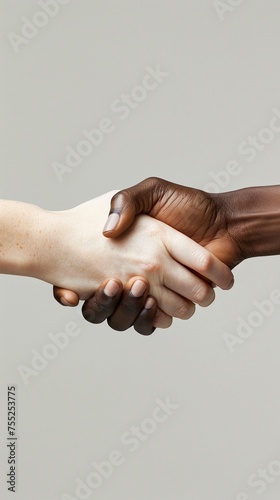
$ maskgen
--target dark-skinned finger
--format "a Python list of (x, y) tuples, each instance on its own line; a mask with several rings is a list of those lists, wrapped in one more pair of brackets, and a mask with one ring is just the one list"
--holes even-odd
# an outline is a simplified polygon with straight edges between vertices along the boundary
[(123, 292), (122, 297), (115, 311), (108, 319), (108, 325), (115, 330), (119, 331), (123, 331), (129, 328), (133, 325), (144, 306), (146, 301), (149, 289), (149, 284), (146, 279), (138, 277), (135, 280), (135, 277), (127, 283), (125, 287)]
[(154, 323), (157, 313), (157, 302), (155, 298), (149, 296), (146, 301), (144, 307), (138, 316), (134, 323), (134, 328), (136, 332), (142, 335), (147, 336), (151, 335), (155, 330)]
[(83, 305), (82, 310), (83, 317), (88, 321), (92, 323), (97, 324), (101, 323), (109, 317), (114, 311), (117, 306), (122, 294), (123, 286), (121, 281), (115, 278), (107, 280), (101, 284), (92, 297), (86, 300)]
[(149, 213), (153, 207), (163, 195), (169, 184), (165, 180), (151, 177), (129, 188), (121, 190), (114, 195), (111, 200), (109, 216), (103, 229), (103, 233), (107, 238), (113, 238), (118, 236), (131, 226), (136, 216), (141, 213)]

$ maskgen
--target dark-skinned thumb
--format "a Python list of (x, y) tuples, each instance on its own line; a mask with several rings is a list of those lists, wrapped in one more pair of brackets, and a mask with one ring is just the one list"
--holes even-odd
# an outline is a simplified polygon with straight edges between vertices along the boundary
[(110, 211), (105, 225), (103, 229), (103, 235), (109, 238), (114, 238), (121, 235), (123, 233), (132, 225), (137, 214), (142, 212), (137, 210), (136, 204), (134, 197), (125, 190), (117, 192), (112, 198), (111, 201)]

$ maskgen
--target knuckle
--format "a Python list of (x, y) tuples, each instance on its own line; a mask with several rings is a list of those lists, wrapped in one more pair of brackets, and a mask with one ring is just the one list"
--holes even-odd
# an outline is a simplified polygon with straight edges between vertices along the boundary
[(234, 283), (234, 279), (231, 274), (227, 276), (224, 276), (223, 282), (220, 286), (221, 288), (226, 290), (230, 289), (233, 285)]
[(162, 226), (160, 226), (158, 222), (153, 219), (148, 221), (150, 222), (148, 223), (146, 228), (146, 232), (149, 238), (153, 239), (153, 241), (160, 241), (162, 237), (163, 233)]
[(155, 257), (150, 257), (152, 258), (146, 259), (144, 260), (143, 264), (143, 268), (144, 272), (148, 275), (153, 275), (159, 273), (160, 269), (161, 271), (162, 264), (159, 259)]
[(128, 204), (129, 206), (131, 196), (130, 195), (129, 191), (125, 189), (124, 189), (114, 194), (111, 200), (111, 206), (115, 208), (115, 210), (119, 211), (119, 209), (127, 206)]
[(195, 310), (195, 305), (192, 303), (188, 302), (184, 302), (177, 305), (174, 312), (174, 317), (176, 317), (180, 319), (188, 319), (194, 314)]
[(212, 266), (213, 260), (213, 258), (210, 253), (202, 253), (197, 256), (198, 262), (198, 271), (202, 274), (204, 275), (205, 273), (209, 272)]
[(151, 176), (147, 178), (143, 181), (143, 184), (147, 185), (147, 187), (151, 188), (155, 188), (161, 181), (161, 179), (155, 176)]
[(125, 298), (124, 298), (120, 304), (119, 308), (123, 313), (126, 317), (126, 318), (132, 322), (135, 320), (141, 311), (143, 307), (145, 299), (145, 296), (138, 297), (130, 296)]
[(112, 297), (108, 297), (102, 294), (96, 294), (92, 303), (92, 309), (97, 313), (109, 313), (112, 307), (113, 302), (113, 298)]
[(194, 291), (193, 295), (193, 299), (197, 304), (201, 305), (205, 303), (212, 297), (212, 293), (211, 289), (208, 285), (204, 284), (200, 284)]
[(157, 315), (153, 323), (153, 325), (155, 328), (166, 329), (170, 327), (172, 325), (173, 319), (171, 316), (164, 314), (160, 315)]

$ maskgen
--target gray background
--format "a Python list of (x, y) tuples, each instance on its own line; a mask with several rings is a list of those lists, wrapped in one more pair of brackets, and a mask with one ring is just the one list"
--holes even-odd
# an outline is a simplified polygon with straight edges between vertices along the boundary
[[(217, 291), (217, 300), (209, 309), (200, 309), (189, 322), (175, 321), (169, 330), (160, 330), (146, 339), (132, 330), (122, 334), (109, 329), (107, 325), (92, 326), (84, 322), (79, 312), (61, 307), (53, 300), (51, 285), (25, 278), (1, 276), (0, 451), (1, 476), (0, 481), (1, 499), (11, 498), (6, 491), (6, 386), (12, 383), (18, 384), (19, 486), (16, 498), (23, 500), (60, 500), (65, 492), (75, 498), (76, 478), (85, 479), (93, 469), (91, 463), (106, 460), (112, 450), (119, 449), (126, 460), (88, 497), (100, 500), (239, 500), (238, 493), (247, 493), (243, 500), (274, 500), (280, 496), (280, 477), (275, 477), (261, 495), (246, 483), (250, 475), (280, 459), (280, 366), (279, 305), (246, 340), (230, 353), (223, 336), (227, 332), (236, 335), (239, 315), (245, 320), (256, 308), (253, 302), (268, 299), (273, 289), (280, 289), (279, 257), (246, 261), (235, 270), (236, 286), (229, 292)], [(21, 34), (23, 16), (30, 19), (40, 8), (36, 1), (1, 0), (2, 107), (1, 132), (1, 198), (24, 200), (53, 210), (69, 208), (110, 190), (129, 186), (153, 174), (183, 184), (203, 188), (212, 180), (210, 173), (224, 170), (228, 161), (237, 160), (241, 172), (226, 182), (226, 191), (249, 185), (279, 184), (280, 132), (252, 160), (238, 152), (238, 145), (268, 125), (275, 107), (280, 107), (279, 32), (280, 3), (276, 0), (223, 1), (233, 6), (220, 19), (212, 0), (95, 0), (71, 1), (32, 38), (15, 53), (6, 35), (10, 32)], [(116, 129), (60, 184), (51, 167), (53, 161), (65, 162), (65, 146), (75, 147), (82, 138), (82, 128), (95, 128), (103, 117), (111, 117)], [(31, 366), (32, 348), (41, 351), (49, 341), (48, 333), (61, 331), (71, 319), (82, 331), (37, 377), (31, 377), (29, 386), (24, 385), (17, 370), (19, 364)], [(111, 102), (141, 83), (147, 67), (158, 65), (170, 75), (124, 120), (111, 110)], [(152, 415), (157, 399), (165, 400), (168, 396), (179, 408), (133, 453), (121, 443), (119, 436)]]

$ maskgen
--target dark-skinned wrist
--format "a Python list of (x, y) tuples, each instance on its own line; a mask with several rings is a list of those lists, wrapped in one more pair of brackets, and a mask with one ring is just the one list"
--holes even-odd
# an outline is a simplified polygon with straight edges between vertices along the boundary
[(224, 193), (214, 194), (213, 197), (218, 208), (220, 210), (229, 234), (236, 242), (240, 249), (242, 260), (247, 258), (261, 256), (275, 255), (280, 254), (280, 186), (265, 186), (261, 187), (252, 187)]

